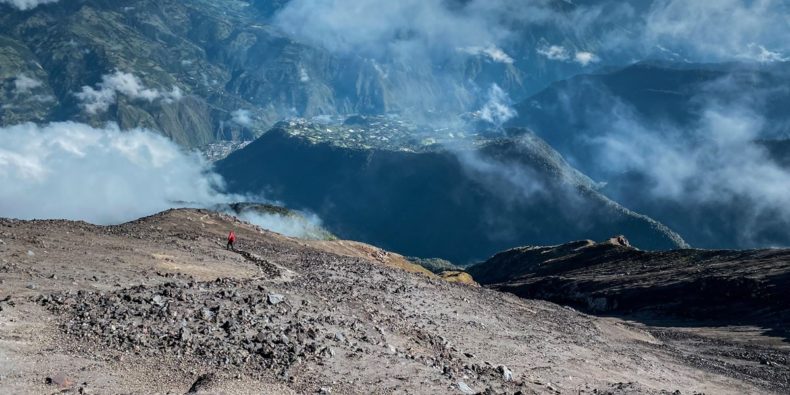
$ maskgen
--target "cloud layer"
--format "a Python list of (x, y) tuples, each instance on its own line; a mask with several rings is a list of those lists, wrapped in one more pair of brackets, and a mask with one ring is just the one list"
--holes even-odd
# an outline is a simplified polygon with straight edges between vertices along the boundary
[(102, 76), (102, 82), (98, 83), (96, 88), (88, 86), (83, 86), (81, 91), (75, 94), (80, 101), (81, 107), (87, 112), (91, 114), (95, 114), (109, 110), (109, 107), (116, 103), (117, 95), (121, 94), (135, 100), (145, 100), (149, 102), (153, 102), (160, 99), (167, 103), (179, 100), (184, 96), (179, 87), (174, 86), (171, 91), (162, 91), (146, 87), (139, 78), (132, 74), (119, 71), (114, 73)]
[(54, 3), (59, 0), (0, 0), (0, 4), (8, 4), (20, 10), (27, 10), (32, 9), (40, 5), (45, 4)]
[(242, 109), (231, 112), (232, 122), (240, 126), (249, 127), (253, 124), (251, 112), (248, 110)]
[(43, 85), (42, 82), (34, 78), (29, 77), (24, 74), (18, 74), (14, 81), (15, 93), (19, 94), (22, 93), (27, 93), (34, 89), (39, 87)]
[(775, 61), (790, 56), (790, 3), (783, 0), (716, 0), (696, 1), (674, 0), (656, 0), (644, 20), (644, 29), (640, 38), (645, 44), (653, 46), (660, 45), (682, 54), (694, 61), (748, 60), (765, 61)]
[(222, 193), (222, 180), (210, 171), (207, 163), (196, 154), (186, 153), (166, 138), (145, 130), (120, 131), (115, 125), (100, 129), (73, 122), (63, 122), (40, 126), (30, 123), (0, 129), (0, 203), (0, 216), (28, 219), (37, 218), (53, 218), (78, 219), (100, 224), (117, 223), (185, 204), (205, 205), (225, 202), (230, 198)]
[[(82, 220), (97, 224), (116, 224), (176, 207), (197, 207), (214, 208), (229, 203), (250, 200), (250, 197), (225, 194), (223, 180), (199, 154), (187, 152), (163, 136), (141, 129), (122, 131), (115, 125), (111, 124), (104, 128), (95, 128), (81, 123), (63, 122), (40, 125), (30, 123), (0, 128), (0, 193), (0, 217), (27, 219), (59, 219)], [(294, 237), (319, 239), (329, 236), (321, 227), (321, 220), (315, 214), (284, 215), (243, 212), (239, 217), (263, 228)], [(265, 202), (263, 198), (257, 197), (251, 200)]]
[(481, 119), (494, 125), (499, 128), (510, 119), (514, 118), (517, 114), (516, 110), (512, 107), (512, 101), (505, 91), (501, 89), (498, 85), (494, 84), (490, 88), (488, 94), (488, 100), (479, 111), (479, 115)]
[(293, 215), (284, 215), (273, 213), (262, 213), (248, 210), (244, 211), (239, 214), (229, 213), (235, 215), (244, 220), (261, 227), (284, 235), (303, 239), (318, 240), (328, 239), (332, 236), (322, 228), (322, 221), (318, 216), (312, 213), (306, 213), (300, 212)]
[(764, 120), (759, 115), (740, 108), (711, 108), (706, 109), (696, 125), (687, 129), (653, 129), (635, 119), (624, 115), (616, 119), (606, 134), (592, 141), (600, 145), (603, 161), (612, 171), (635, 170), (648, 176), (652, 183), (651, 194), (660, 198), (694, 202), (729, 202), (737, 198), (749, 200), (755, 208), (764, 207), (780, 208), (789, 207), (784, 211), (790, 216), (790, 172), (780, 167), (769, 158), (768, 152), (757, 143)]
[(451, 51), (457, 48), (487, 48), (499, 41), (506, 32), (494, 24), (489, 24), (486, 15), (475, 15), (472, 11), (479, 8), (474, 4), (454, 10), (447, 6), (450, 2), (415, 0), (404, 0), (393, 2), (384, 2), (373, 0), (331, 0), (319, 1), (295, 0), (290, 2), (276, 16), (275, 23), (285, 30), (304, 40), (318, 44), (333, 52), (374, 57), (410, 54), (422, 51), (427, 56), (433, 56), (437, 53)]
[(463, 48), (460, 48), (459, 51), (466, 53), (470, 55), (479, 56), (485, 56), (490, 60), (494, 62), (508, 64), (513, 64), (515, 60), (511, 57), (501, 49), (492, 45), (485, 47), (480, 47), (476, 46)]
[[(383, 3), (375, 0), (292, 0), (275, 16), (275, 24), (298, 38), (321, 46), (333, 52), (378, 58), (389, 56), (402, 59), (419, 53), (431, 59), (448, 55), (454, 49), (472, 55), (483, 55), (495, 61), (511, 63), (530, 56), (533, 51), (554, 60), (575, 61), (582, 65), (611, 56), (625, 60), (662, 54), (659, 48), (667, 49), (663, 54), (677, 53), (684, 59), (698, 62), (732, 60), (774, 61), (790, 57), (790, 4), (783, 0), (714, 0), (698, 1), (676, 0), (602, 0), (591, 2), (565, 2), (561, 0), (473, 0), (464, 1), (410, 0)], [(526, 36), (548, 40), (549, 44), (526, 48), (520, 46)]]
[(592, 126), (588, 149), (597, 174), (616, 183), (608, 190), (617, 199), (648, 212), (685, 232), (684, 236), (704, 243), (708, 246), (749, 248), (773, 246), (789, 239), (784, 235), (775, 233), (775, 229), (785, 229), (790, 226), (790, 169), (778, 163), (768, 150), (763, 140), (772, 137), (774, 120), (768, 118), (761, 108), (750, 104), (759, 103), (759, 91), (739, 90), (727, 79), (712, 82), (706, 89), (716, 89), (722, 96), (737, 95), (741, 100), (723, 102), (718, 100), (704, 102), (692, 121), (684, 124), (649, 121), (639, 114), (629, 105), (608, 97), (600, 97), (601, 102), (610, 103), (608, 112), (586, 114)]

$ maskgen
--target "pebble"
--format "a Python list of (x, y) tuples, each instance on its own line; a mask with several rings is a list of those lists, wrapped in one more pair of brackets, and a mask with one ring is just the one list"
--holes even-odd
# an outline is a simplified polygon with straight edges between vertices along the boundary
[(462, 381), (458, 381), (457, 384), (458, 388), (463, 394), (472, 395), (476, 394), (477, 392), (475, 391)]
[(152, 299), (152, 303), (158, 305), (158, 306), (162, 306), (165, 304), (164, 299), (161, 295), (155, 295)]
[(284, 301), (285, 297), (281, 294), (269, 293), (267, 296), (268, 303), (272, 305), (276, 305)]
[(62, 374), (57, 374), (48, 377), (44, 380), (46, 384), (53, 385), (57, 386), (61, 388), (68, 388), (74, 385), (74, 381), (68, 378)]
[(504, 365), (499, 365), (498, 370), (502, 375), (503, 380), (507, 382), (512, 381), (513, 379), (513, 375), (511, 370)]

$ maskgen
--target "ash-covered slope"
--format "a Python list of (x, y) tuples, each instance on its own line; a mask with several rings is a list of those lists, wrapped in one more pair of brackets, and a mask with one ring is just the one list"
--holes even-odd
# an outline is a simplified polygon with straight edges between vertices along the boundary
[[(671, 337), (657, 338), (652, 330), (616, 320), (602, 320), (547, 302), (523, 300), (495, 291), (445, 282), (425, 271), (408, 273), (415, 267), (398, 255), (350, 241), (302, 241), (267, 232), (224, 215), (202, 210), (173, 210), (122, 225), (102, 227), (79, 222), (0, 220), (0, 358), (0, 390), (17, 394), (68, 391), (84, 393), (328, 393), (339, 394), (407, 392), (414, 393), (555, 393), (559, 392), (664, 393), (675, 391), (705, 393), (733, 393), (780, 392), (784, 383), (757, 371), (722, 364), (700, 365), (687, 357), (700, 349), (676, 346)], [(236, 230), (239, 251), (226, 251), (223, 242), (229, 228)], [(759, 347), (754, 342), (737, 350), (752, 352)], [(678, 330), (661, 330), (668, 334), (682, 335)]]
[[(354, 125), (328, 130), (328, 126), (298, 122), (282, 123), (248, 146), (218, 163), (216, 169), (226, 180), (230, 191), (236, 193), (262, 193), (269, 198), (285, 202), (291, 207), (312, 211), (320, 216), (329, 230), (341, 237), (369, 242), (407, 255), (445, 258), (459, 264), (473, 262), (502, 249), (526, 243), (556, 243), (581, 237), (601, 238), (614, 233), (630, 232), (637, 246), (648, 249), (667, 249), (685, 245), (683, 240), (661, 224), (626, 209), (601, 195), (589, 179), (568, 165), (556, 151), (526, 130), (517, 138), (448, 139), (438, 144), (434, 133), (423, 134), (403, 126), (392, 126), (396, 121), (370, 120), (370, 125)], [(445, 131), (442, 135), (456, 135)]]
[(707, 320), (724, 325), (756, 324), (772, 330), (787, 339), (790, 335), (790, 297), (785, 290), (790, 284), (790, 250), (696, 250), (692, 249), (658, 252), (642, 251), (629, 246), (621, 236), (599, 244), (588, 240), (547, 247), (524, 247), (508, 250), (495, 255), (487, 261), (469, 268), (469, 272), (483, 284), (527, 298), (539, 298), (572, 305), (595, 312), (608, 313), (639, 313), (654, 317), (674, 317), (702, 321)]

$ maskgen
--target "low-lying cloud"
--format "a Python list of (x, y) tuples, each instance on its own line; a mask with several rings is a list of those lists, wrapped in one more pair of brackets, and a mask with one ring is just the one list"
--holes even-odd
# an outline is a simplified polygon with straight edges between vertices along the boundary
[(594, 53), (586, 51), (578, 51), (573, 54), (569, 50), (562, 46), (556, 45), (543, 45), (536, 49), (537, 54), (550, 60), (564, 62), (575, 62), (583, 66), (586, 66), (592, 63), (598, 62), (599, 58)]
[(574, 57), (574, 61), (582, 65), (582, 66), (586, 66), (592, 63), (596, 63), (599, 61), (598, 57), (594, 54), (590, 52), (582, 51), (578, 51)]
[[(740, 103), (721, 104), (713, 102), (706, 105), (693, 123), (686, 125), (648, 122), (626, 105), (614, 104), (610, 114), (598, 114), (598, 130), (604, 133), (590, 139), (590, 148), (599, 173), (615, 179), (627, 174), (636, 174), (642, 180), (637, 184), (624, 184), (626, 189), (613, 189), (614, 197), (618, 198), (639, 199), (629, 203), (650, 208), (668, 217), (657, 219), (669, 222), (688, 223), (694, 228), (681, 230), (690, 238), (723, 247), (722, 240), (729, 240), (741, 248), (773, 246), (774, 240), (787, 240), (783, 235), (770, 236), (771, 229), (790, 227), (790, 170), (776, 162), (763, 143), (768, 122), (761, 112)], [(685, 219), (676, 218), (669, 207), (678, 207)]]
[(252, 119), (252, 115), (250, 111), (244, 109), (234, 110), (231, 114), (232, 122), (240, 126), (246, 127), (250, 127), (253, 123)]
[(495, 192), (505, 201), (509, 203), (518, 203), (532, 198), (537, 194), (545, 194), (548, 190), (540, 175), (533, 170), (525, 166), (506, 162), (487, 157), (475, 150), (466, 149), (456, 151), (457, 156), (465, 171), (473, 178), (480, 181), (485, 187)]
[(562, 61), (566, 61), (570, 59), (570, 55), (567, 49), (562, 46), (554, 45), (547, 46), (536, 49), (538, 54), (545, 57), (550, 60)]
[[(475, 4), (468, 4), (453, 10), (449, 2), (416, 0), (404, 0), (392, 2), (383, 2), (375, 0), (328, 0), (319, 2), (304, 0), (292, 0), (275, 16), (275, 23), (285, 30), (304, 40), (318, 44), (333, 52), (379, 58), (388, 56), (411, 55), (418, 51), (429, 57), (458, 48), (488, 48), (498, 42), (506, 32), (496, 24), (488, 24), (488, 15), (471, 12), (479, 7)], [(470, 3), (479, 3), (475, 0)]]
[(483, 120), (495, 125), (497, 128), (501, 128), (504, 123), (518, 115), (517, 112), (512, 106), (512, 101), (506, 92), (500, 88), (497, 84), (493, 84), (490, 88), (488, 94), (488, 100), (479, 111), (479, 117)]
[(265, 229), (291, 237), (312, 240), (325, 240), (333, 236), (323, 228), (321, 219), (315, 214), (311, 213), (300, 212), (288, 215), (284, 215), (275, 213), (263, 213), (250, 210), (245, 210), (238, 214), (233, 214), (246, 221), (259, 226)]
[(495, 46), (490, 45), (486, 47), (474, 46), (471, 47), (461, 48), (459, 50), (464, 53), (475, 56), (483, 56), (494, 62), (508, 64), (514, 64), (514, 59), (503, 50)]
[[(657, 48), (666, 48), (668, 53), (679, 53), (686, 59), (697, 62), (739, 60), (776, 61), (790, 57), (790, 31), (787, 27), (790, 4), (783, 0), (714, 0), (698, 1), (676, 0), (603, 0), (578, 4), (556, 0), (471, 0), (467, 1), (409, 0), (383, 3), (375, 0), (328, 0), (317, 2), (306, 0), (291, 0), (275, 15), (275, 24), (296, 37), (321, 46), (333, 52), (379, 58), (390, 56), (399, 59), (441, 59), (448, 55), (448, 49), (457, 49), (470, 55), (484, 55), (495, 61), (516, 62), (529, 54), (514, 51), (534, 50), (550, 59), (577, 62), (584, 66), (595, 61), (587, 53), (606, 59), (610, 53), (633, 58), (661, 55)], [(552, 45), (541, 45), (532, 49), (521, 46), (525, 33), (540, 40), (558, 38)], [(424, 58), (412, 57), (420, 52)], [(583, 43), (590, 48), (577, 47)]]
[(783, 0), (714, 0), (698, 1), (676, 0), (656, 0), (645, 17), (642, 32), (638, 39), (650, 46), (660, 45), (682, 54), (694, 61), (715, 61), (738, 60), (774, 61), (790, 56), (790, 29), (788, 29), (790, 10), (790, 3)]
[(60, 0), (0, 0), (0, 4), (7, 4), (20, 10), (29, 10), (34, 8), (40, 5), (58, 2)]
[(185, 204), (205, 205), (228, 201), (229, 197), (221, 193), (223, 186), (221, 178), (210, 171), (209, 165), (198, 154), (185, 152), (165, 137), (140, 129), (122, 131), (113, 124), (101, 129), (71, 121), (38, 126), (30, 123), (0, 128), (0, 195), (0, 216), (26, 219), (41, 218), (58, 218), (82, 220), (100, 224), (117, 223)]
[[(116, 224), (177, 207), (196, 207), (209, 208), (246, 200), (265, 201), (260, 198), (226, 194), (222, 177), (213, 172), (210, 164), (198, 153), (185, 151), (167, 138), (145, 129), (121, 130), (114, 123), (100, 129), (72, 121), (39, 125), (30, 123), (0, 128), (0, 197), (0, 217), (27, 219), (59, 219), (82, 220), (96, 224)], [(321, 227), (321, 220), (314, 214), (283, 215), (242, 212), (239, 217), (261, 227), (290, 236), (304, 238), (325, 238), (329, 235)]]
[(16, 94), (27, 93), (43, 85), (41, 81), (23, 74), (16, 75), (14, 82), (14, 90)]
[(780, 167), (770, 159), (767, 151), (758, 144), (764, 120), (759, 115), (740, 108), (720, 108), (712, 107), (705, 110), (697, 124), (689, 128), (679, 129), (665, 127), (660, 130), (654, 129), (621, 112), (605, 135), (593, 139), (594, 143), (600, 145), (603, 162), (611, 171), (636, 170), (652, 179), (651, 193), (656, 197), (695, 202), (728, 201), (738, 197), (747, 198), (757, 206), (790, 207), (790, 196), (787, 189), (790, 185), (790, 173)]
[(88, 86), (83, 86), (81, 91), (75, 94), (80, 101), (80, 106), (87, 112), (91, 114), (95, 114), (107, 111), (109, 107), (116, 103), (117, 95), (121, 94), (135, 100), (144, 100), (150, 102), (161, 100), (167, 103), (179, 100), (184, 96), (181, 89), (175, 86), (169, 91), (163, 91), (156, 89), (146, 87), (138, 77), (130, 73), (117, 71), (112, 74), (102, 76), (102, 81), (97, 84), (96, 88)]

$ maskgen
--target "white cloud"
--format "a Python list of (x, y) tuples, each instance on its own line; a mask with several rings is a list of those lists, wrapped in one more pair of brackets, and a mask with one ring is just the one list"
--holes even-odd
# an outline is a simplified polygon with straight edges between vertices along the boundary
[(480, 118), (499, 127), (509, 120), (515, 117), (517, 114), (516, 110), (512, 108), (512, 101), (505, 91), (497, 85), (493, 83), (488, 93), (488, 100), (480, 110), (479, 112)]
[(310, 78), (305, 68), (301, 66), (299, 67), (299, 71), (300, 81), (304, 83), (311, 81), (310, 80)]
[(17, 94), (30, 92), (30, 91), (43, 85), (41, 81), (35, 79), (28, 76), (24, 74), (18, 74), (14, 81), (15, 87), (15, 91)]
[[(227, 203), (249, 200), (249, 197), (225, 194), (223, 179), (211, 170), (211, 165), (195, 152), (187, 152), (163, 136), (143, 129), (121, 131), (117, 125), (109, 124), (104, 128), (95, 128), (85, 124), (69, 122), (40, 125), (30, 123), (0, 128), (0, 198), (0, 217), (27, 219), (59, 219), (82, 220), (97, 224), (116, 224), (159, 212), (174, 207), (198, 207), (211, 208), (226, 207)], [(237, 216), (263, 228), (294, 237), (307, 238), (323, 238), (328, 235), (322, 230), (320, 218), (314, 214), (299, 212), (295, 215), (260, 214), (249, 210)], [(265, 202), (264, 198), (256, 197), (256, 201)]]
[(252, 126), (252, 119), (250, 111), (242, 109), (231, 112), (232, 119), (232, 123), (233, 122), (240, 126), (247, 127)]
[(94, 114), (106, 111), (109, 107), (115, 103), (118, 94), (122, 94), (132, 99), (141, 100), (152, 102), (158, 99), (162, 99), (165, 103), (169, 103), (179, 100), (184, 96), (180, 88), (174, 86), (170, 92), (145, 87), (141, 80), (133, 74), (117, 71), (115, 73), (102, 76), (102, 82), (98, 83), (96, 88), (88, 86), (83, 86), (82, 91), (75, 94), (77, 98), (81, 101), (81, 106), (87, 113)]
[(376, 0), (328, 0), (317, 2), (309, 0), (292, 0), (275, 16), (275, 24), (301, 39), (316, 43), (333, 52), (350, 53), (376, 58), (386, 55), (402, 56), (423, 53), (427, 58), (448, 48), (485, 47), (492, 43), (497, 43), (507, 32), (488, 20), (493, 17), (488, 7), (480, 6), (484, 1), (474, 0), (464, 12), (455, 12), (445, 3), (440, 1), (406, 0), (383, 2)]
[(713, 0), (699, 1), (677, 0), (655, 0), (644, 20), (643, 33), (635, 38), (648, 47), (659, 45), (681, 53), (696, 61), (748, 60), (771, 61), (784, 59), (790, 51), (790, 4), (785, 0)]
[(681, 204), (688, 209), (691, 216), (700, 207), (718, 205), (742, 211), (738, 213), (741, 222), (734, 227), (740, 231), (741, 244), (754, 246), (760, 240), (752, 240), (765, 228), (765, 217), (790, 225), (790, 171), (775, 162), (763, 146), (758, 143), (766, 123), (762, 116), (743, 107), (709, 104), (695, 125), (678, 129), (665, 125), (659, 127), (648, 124), (622, 105), (614, 105), (611, 115), (600, 114), (601, 121), (607, 125), (603, 134), (592, 139), (596, 160), (612, 177), (633, 171), (645, 178), (650, 186), (641, 199), (656, 199)]
[(555, 45), (546, 46), (540, 47), (536, 49), (537, 53), (551, 60), (562, 61), (566, 61), (570, 59), (570, 55), (567, 49), (562, 46)]
[(750, 58), (759, 61), (757, 62), (767, 63), (779, 61), (786, 61), (790, 60), (790, 58), (783, 56), (781, 53), (769, 50), (763, 46), (753, 43), (747, 47)]
[(556, 45), (543, 45), (535, 49), (539, 55), (551, 60), (563, 62), (574, 62), (584, 66), (598, 62), (600, 59), (594, 53), (586, 51), (576, 51), (575, 54), (571, 55), (571, 51), (562, 46)]
[(387, 65), (382, 65), (375, 61), (376, 60), (371, 60), (372, 65), (378, 74), (384, 79), (390, 78), (389, 77), (389, 72), (387, 69)]
[(492, 45), (489, 46), (482, 47), (480, 46), (474, 46), (458, 49), (462, 52), (475, 56), (485, 56), (492, 61), (499, 63), (508, 64), (513, 64), (515, 60), (502, 50), (502, 49)]
[(181, 100), (183, 97), (183, 91), (177, 86), (173, 86), (169, 92), (164, 92), (160, 94), (164, 102), (169, 104), (170, 103)]
[(463, 149), (453, 151), (462, 165), (465, 172), (487, 188), (493, 191), (508, 204), (523, 202), (527, 198), (532, 198), (539, 194), (545, 195), (548, 191), (547, 186), (541, 177), (532, 168), (514, 163), (498, 160), (482, 154), (478, 150), (470, 149)]
[[(521, 47), (537, 29), (563, 45), (538, 46), (537, 53), (552, 60), (577, 62), (583, 66), (601, 58), (624, 61), (659, 55), (675, 54), (674, 58), (698, 62), (710, 62), (740, 60), (778, 61), (790, 58), (790, 3), (786, 0), (650, 0), (638, 1), (602, 0), (577, 2), (567, 7), (556, 7), (556, 0), (471, 0), (460, 2), (409, 0), (386, 2), (375, 0), (290, 0), (275, 17), (275, 24), (299, 39), (323, 46), (330, 51), (372, 58), (441, 63), (454, 53), (488, 56), (493, 61), (509, 62), (509, 52)], [(573, 48), (583, 45), (577, 54)]]
[(49, 95), (33, 95), (31, 98), (32, 100), (37, 101), (43, 103), (55, 102), (56, 100), (55, 96)]
[(54, 3), (59, 0), (0, 0), (0, 4), (8, 4), (20, 10), (27, 10), (32, 9), (40, 5), (45, 4)]
[(30, 123), (0, 128), (0, 195), (0, 216), (26, 219), (39, 218), (61, 218), (87, 221), (100, 224), (119, 223), (190, 202), (200, 206), (226, 202), (232, 198), (221, 193), (222, 179), (210, 171), (210, 167), (198, 154), (186, 152), (164, 137), (142, 129), (121, 131), (114, 124), (101, 129), (78, 123), (64, 122), (38, 126)]
[[(609, 163), (617, 164), (620, 169), (635, 168), (649, 175), (654, 182), (653, 195), (677, 199), (692, 199), (696, 201), (721, 200), (732, 199), (734, 195), (745, 195), (761, 201), (767, 198), (790, 206), (790, 195), (784, 193), (790, 185), (790, 174), (767, 159), (767, 153), (755, 143), (763, 126), (763, 120), (755, 114), (740, 109), (726, 108), (709, 108), (704, 112), (697, 128), (681, 131), (658, 131), (635, 126), (627, 117), (614, 124), (613, 132), (600, 140), (607, 148)], [(692, 133), (694, 137), (680, 137), (684, 133)]]
[(227, 211), (229, 214), (234, 215), (244, 220), (268, 230), (282, 234), (286, 236), (304, 239), (325, 239), (330, 235), (322, 227), (322, 221), (318, 216), (312, 213), (296, 212), (290, 215), (282, 215), (274, 213), (263, 213), (252, 210), (244, 210), (240, 214), (236, 214), (231, 211)]
[(586, 66), (591, 63), (595, 63), (599, 61), (599, 58), (594, 54), (590, 52), (582, 51), (578, 51), (574, 57), (574, 61), (582, 65), (582, 66)]

